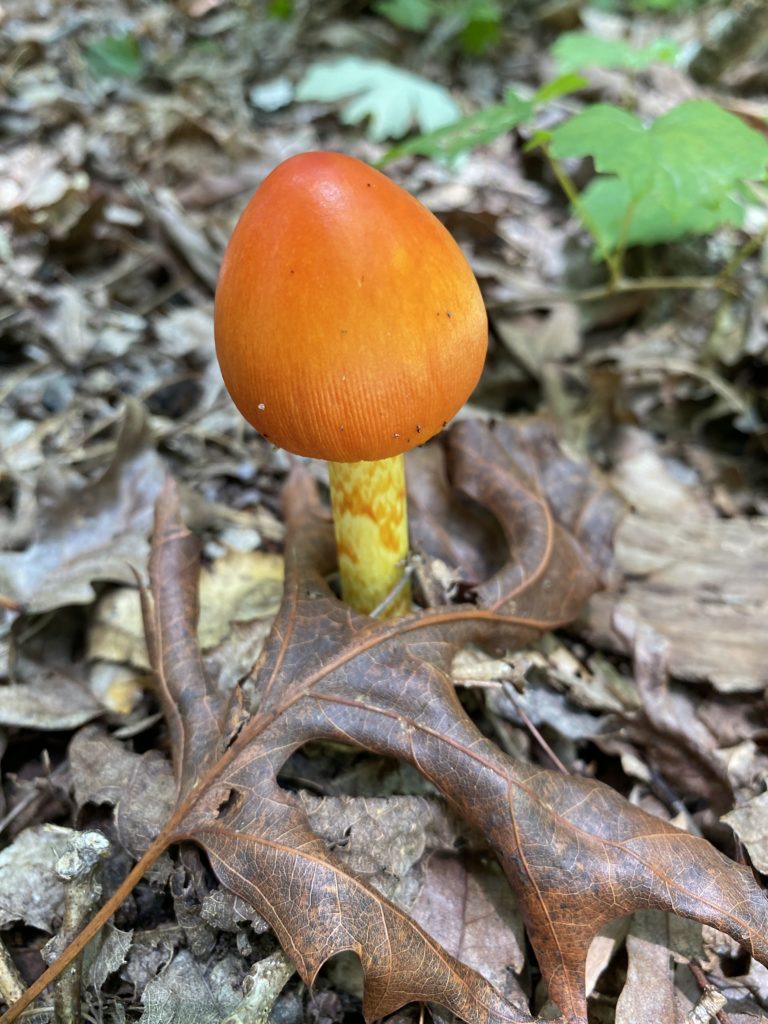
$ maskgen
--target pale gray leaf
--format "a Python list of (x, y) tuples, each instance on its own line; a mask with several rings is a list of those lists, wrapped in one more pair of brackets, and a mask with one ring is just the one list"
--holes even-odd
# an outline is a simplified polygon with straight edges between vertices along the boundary
[(349, 56), (337, 60), (314, 63), (297, 87), (296, 99), (303, 100), (333, 101), (352, 97), (342, 109), (342, 122), (355, 125), (369, 117), (368, 135), (375, 141), (402, 137), (414, 126), (426, 133), (459, 119), (460, 110), (446, 89), (417, 75), (381, 61)]
[(151, 527), (153, 507), (165, 474), (163, 464), (152, 442), (144, 411), (137, 403), (129, 402), (126, 406), (120, 434), (112, 461), (105, 474), (95, 482), (59, 493), (41, 515), (34, 542), (25, 551), (0, 553), (0, 592), (23, 605), (26, 611), (39, 613), (69, 604), (89, 603), (94, 597), (92, 582), (98, 580), (133, 581), (133, 568), (142, 569), (148, 556), (147, 538)]
[(667, 915), (648, 911), (635, 913), (626, 942), (628, 961), (627, 978), (616, 1007), (616, 1024), (657, 1024), (661, 1021), (675, 1022), (676, 1016), (674, 976), (669, 946)]
[(175, 798), (175, 785), (170, 763), (157, 752), (151, 751), (141, 755), (129, 751), (118, 741), (96, 726), (83, 728), (73, 739), (68, 749), (76, 801), (80, 808), (87, 803), (106, 803), (115, 806), (115, 822), (120, 843), (131, 853), (140, 854), (160, 830), (171, 812)]
[[(100, 934), (101, 944), (89, 962), (86, 958), (86, 978), (88, 986), (99, 992), (110, 974), (119, 969), (124, 962), (131, 945), (133, 936), (133, 930), (122, 931), (109, 922), (102, 930)], [(96, 940), (86, 948), (86, 955), (90, 952)]]
[(508, 967), (519, 974), (525, 962), (525, 942), (523, 925), (511, 887), (495, 862), (482, 862), (478, 857), (469, 862), (458, 856), (435, 856), (430, 859), (421, 893), (411, 911), (412, 917), (450, 953), (479, 972), (493, 985), (508, 996)]
[(0, 855), (0, 928), (5, 928), (12, 923), (21, 922), (44, 931), (52, 932), (61, 919), (66, 884), (56, 874), (55, 865), (66, 849), (69, 841), (76, 833), (70, 829), (52, 825), (42, 825), (23, 831)]
[(768, 873), (768, 793), (762, 793), (721, 817), (721, 819), (731, 826), (747, 849), (754, 867), (762, 873)]
[(75, 728), (101, 714), (104, 710), (89, 691), (86, 684), (68, 676), (54, 668), (42, 668), (26, 682), (0, 686), (0, 725), (47, 730), (67, 730)]
[(234, 1010), (239, 1001), (239, 995), (233, 988), (225, 968), (229, 967), (229, 974), (234, 973), (234, 964), (218, 964), (209, 972), (204, 972), (187, 950), (181, 950), (163, 972), (146, 986), (142, 999), (145, 1008), (138, 1024), (188, 1024), (193, 1021), (197, 1024), (219, 1024), (223, 1017)]

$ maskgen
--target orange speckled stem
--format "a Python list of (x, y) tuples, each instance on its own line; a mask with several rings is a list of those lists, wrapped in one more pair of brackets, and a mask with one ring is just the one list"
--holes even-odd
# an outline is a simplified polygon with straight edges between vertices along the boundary
[(369, 614), (381, 605), (402, 582), (402, 588), (381, 613), (386, 618), (407, 614), (411, 608), (410, 585), (403, 580), (408, 549), (408, 535), (404, 459), (402, 455), (375, 462), (328, 463), (333, 513), (343, 600), (357, 610)]

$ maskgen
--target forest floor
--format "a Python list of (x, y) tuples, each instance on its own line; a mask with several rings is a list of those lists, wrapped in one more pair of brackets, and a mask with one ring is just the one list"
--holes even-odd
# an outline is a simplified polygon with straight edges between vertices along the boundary
[[(4, 0), (0, 7), (0, 213), (0, 752), (2, 756), (0, 918), (6, 948), (26, 985), (38, 975), (72, 895), (55, 866), (75, 830), (100, 830), (112, 844), (101, 869), (103, 890), (112, 891), (170, 812), (169, 732), (160, 713), (142, 626), (136, 578), (147, 581), (154, 509), (168, 474), (178, 483), (185, 522), (202, 543), (200, 644), (209, 665), (226, 659), (233, 686), (256, 661), (284, 592), (284, 484), (293, 460), (244, 424), (223, 387), (213, 344), (213, 295), (224, 246), (250, 193), (281, 160), (307, 150), (339, 150), (376, 164), (391, 146), (365, 122), (344, 126), (341, 103), (298, 99), (297, 85), (317, 62), (348, 55), (410, 69), (447, 89), (463, 113), (499, 102), (508, 86), (527, 97), (557, 75), (552, 48), (565, 31), (582, 30), (640, 48), (670, 38), (681, 58), (638, 67), (590, 67), (585, 87), (546, 104), (535, 127), (549, 127), (589, 105), (610, 102), (650, 120), (689, 100), (708, 99), (766, 133), (768, 72), (759, 47), (717, 35), (717, 4), (641, 13), (562, 2), (502, 4), (492, 20), (500, 39), (475, 56), (447, 16), (411, 32), (362, 4), (301, 0), (291, 5), (203, 0), (145, 3)], [(473, 643), (457, 653), (451, 670), (462, 705), (480, 731), (516, 760), (607, 783), (631, 804), (710, 842), (732, 860), (768, 875), (768, 665), (765, 623), (768, 612), (768, 305), (765, 185), (757, 186), (744, 225), (627, 251), (626, 276), (647, 282), (639, 289), (611, 281), (540, 149), (526, 147), (534, 128), (519, 127), (476, 147), (451, 164), (406, 153), (383, 170), (435, 212), (460, 243), (480, 283), (490, 316), (487, 369), (461, 418), (557, 437), (560, 472), (588, 469), (593, 487), (620, 497), (622, 509), (602, 586), (571, 625), (490, 655)], [(361, 980), (351, 957), (334, 957), (310, 988), (294, 974), (263, 917), (226, 889), (194, 847), (174, 844), (139, 883), (85, 966), (83, 1003), (88, 1021), (171, 1022), (270, 1019), (276, 1024), (332, 1024), (361, 1019)], [(281, 768), (281, 785), (299, 795), (313, 828), (345, 861), (511, 999), (539, 1014), (546, 1002), (516, 902), (481, 836), (448, 813), (434, 785), (401, 761), (334, 742), (312, 742)], [(586, 978), (590, 1020), (631, 1024), (686, 1022), (713, 985), (720, 1020), (740, 1024), (768, 1017), (768, 972), (718, 929), (644, 911), (609, 923), (591, 945)], [(444, 551), (422, 551), (431, 582), (449, 580), (444, 599), (457, 601), (499, 563), (472, 517), (473, 532)], [(757, 39), (768, 39), (767, 20), (749, 2), (736, 7)], [(589, 159), (566, 165), (580, 189), (595, 171)], [(21, 991), (10, 967), (1, 994), (9, 1002)], [(248, 972), (265, 986), (258, 998), (242, 994)], [(58, 994), (59, 1019), (68, 1021), (75, 997)], [(415, 485), (428, 527), (432, 492)], [(92, 892), (78, 912), (84, 921), (99, 901)], [(268, 955), (281, 983), (263, 983)], [(723, 288), (721, 274), (735, 256), (739, 264)], [(324, 467), (309, 463), (310, 474), (324, 488)], [(397, 1012), (402, 1021), (419, 1018), (414, 1004)], [(409, 474), (427, 473), (416, 453)]]

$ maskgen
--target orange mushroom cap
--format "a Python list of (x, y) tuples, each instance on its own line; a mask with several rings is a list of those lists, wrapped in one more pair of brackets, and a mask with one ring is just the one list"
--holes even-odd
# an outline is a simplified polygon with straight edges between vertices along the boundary
[(487, 318), (478, 285), (457, 243), (430, 211), (384, 175), (352, 157), (335, 153), (309, 152), (285, 160), (263, 181), (244, 211), (226, 248), (215, 299), (215, 330), (217, 354), (225, 384), (240, 412), (266, 439), (296, 454), (340, 462), (378, 460), (402, 453), (435, 435), (465, 402), (481, 374), (487, 347)]

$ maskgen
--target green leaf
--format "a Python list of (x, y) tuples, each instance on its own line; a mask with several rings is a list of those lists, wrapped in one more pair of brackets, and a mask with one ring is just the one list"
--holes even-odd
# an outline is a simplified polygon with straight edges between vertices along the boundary
[(658, 39), (644, 47), (638, 48), (621, 39), (606, 39), (587, 32), (567, 32), (558, 37), (551, 49), (552, 54), (561, 73), (579, 71), (590, 67), (617, 68), (623, 67), (638, 70), (661, 61), (668, 62), (674, 60), (678, 53), (678, 48), (674, 41), (666, 39)]
[(548, 145), (552, 136), (551, 130), (542, 128), (536, 130), (523, 147), (523, 152), (529, 153)]
[(461, 34), (461, 45), (464, 52), (470, 56), (479, 56), (485, 53), (499, 42), (501, 35), (500, 25), (497, 21), (476, 19), (469, 22)]
[(681, 14), (695, 9), (704, 5), (709, 0), (632, 0), (632, 9), (637, 12), (652, 11)]
[(293, 0), (270, 0), (268, 11), (269, 16), (283, 20), (289, 20), (293, 16), (294, 10)]
[(512, 90), (508, 90), (503, 103), (490, 106), (462, 118), (444, 127), (397, 145), (388, 151), (379, 163), (384, 164), (403, 155), (423, 155), (452, 164), (461, 156), (476, 146), (489, 143), (530, 119), (536, 107), (550, 101), (582, 88), (587, 80), (577, 74), (567, 74), (559, 77), (541, 87), (530, 100), (521, 98)]
[(499, 0), (378, 0), (373, 6), (374, 11), (398, 26), (416, 32), (425, 32), (436, 19), (440, 19), (438, 30), (444, 40), (451, 40), (458, 35), (463, 51), (471, 55), (481, 55), (499, 40), (501, 33), (502, 10)]
[(372, 6), (376, 13), (386, 18), (394, 24), (411, 31), (422, 32), (428, 28), (436, 12), (432, 0), (381, 0)]
[(404, 71), (386, 63), (352, 56), (333, 61), (317, 63), (311, 66), (298, 86), (296, 95), (299, 100), (333, 101), (353, 97), (342, 109), (341, 119), (344, 124), (355, 124), (369, 118), (368, 136), (375, 141), (403, 137), (414, 125), (425, 132), (430, 132), (456, 120), (460, 114), (459, 108), (446, 89), (410, 72)]
[(538, 106), (577, 91), (588, 85), (588, 80), (582, 75), (569, 72), (558, 76), (540, 87), (533, 96), (533, 103)]
[(395, 146), (388, 151), (381, 162), (385, 163), (404, 155), (419, 154), (443, 160), (450, 163), (477, 145), (489, 143), (499, 136), (511, 130), (531, 116), (533, 109), (532, 102), (521, 98), (510, 90), (507, 94), (503, 103), (491, 106), (464, 117), (448, 125)]
[(668, 211), (654, 201), (651, 195), (637, 201), (634, 208), (630, 209), (632, 197), (626, 184), (614, 177), (601, 177), (591, 182), (580, 198), (585, 219), (595, 231), (604, 250), (612, 253), (622, 244), (626, 246), (655, 244), (673, 241), (690, 234), (707, 234), (726, 223), (740, 225), (744, 218), (744, 209), (732, 196), (725, 196), (712, 207), (691, 206), (679, 211), (675, 218)]
[(638, 118), (626, 111), (608, 104), (594, 104), (552, 130), (551, 135), (551, 153), (558, 158), (591, 156), (598, 171), (614, 171), (618, 173), (623, 161), (630, 168), (635, 160), (624, 158), (628, 147), (636, 156), (636, 150), (646, 145), (645, 137), (646, 129)]
[(97, 78), (123, 78), (138, 79), (144, 74), (145, 64), (137, 40), (131, 35), (107, 36), (88, 45), (85, 50), (85, 59), (91, 74)]
[(637, 202), (646, 194), (675, 218), (692, 206), (717, 208), (740, 181), (763, 178), (768, 160), (768, 140), (737, 118), (708, 101), (692, 101), (674, 108), (647, 127), (633, 115), (609, 105), (595, 105), (552, 131), (551, 154), (556, 157), (591, 156), (598, 171), (615, 174), (627, 187), (630, 196)]
[(454, 7), (464, 15), (466, 25), (473, 21), (493, 22), (500, 23), (503, 16), (502, 6), (498, 0), (454, 0)]
[(497, 0), (475, 0), (468, 5), (457, 4), (458, 9), (464, 8), (465, 23), (461, 35), (461, 44), (465, 53), (472, 56), (479, 56), (498, 43), (501, 37), (502, 10)]
[(655, 122), (650, 131), (654, 157), (665, 165), (667, 175), (675, 177), (666, 190), (671, 197), (687, 197), (692, 202), (696, 195), (705, 203), (709, 196), (730, 187), (737, 181), (760, 179), (764, 177), (768, 160), (768, 140), (759, 132), (749, 127), (739, 118), (708, 101), (692, 101), (675, 108)]

